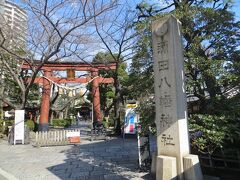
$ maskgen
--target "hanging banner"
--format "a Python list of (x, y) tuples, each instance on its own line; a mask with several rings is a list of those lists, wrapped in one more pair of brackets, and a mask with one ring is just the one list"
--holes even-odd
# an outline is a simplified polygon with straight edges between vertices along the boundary
[(73, 91), (71, 89), (68, 93), (69, 98), (70, 97), (73, 97)]
[(22, 144), (24, 144), (24, 117), (25, 111), (23, 110), (15, 110), (15, 116), (14, 131), (14, 145), (15, 145), (17, 141), (21, 141)]
[(127, 104), (125, 115), (124, 126), (124, 134), (136, 134), (137, 131), (136, 127), (138, 119), (137, 121), (137, 115), (135, 111), (135, 110), (137, 106), (137, 104)]
[(59, 95), (63, 95), (64, 93), (64, 92), (63, 88), (60, 88), (59, 86), (58, 91)]

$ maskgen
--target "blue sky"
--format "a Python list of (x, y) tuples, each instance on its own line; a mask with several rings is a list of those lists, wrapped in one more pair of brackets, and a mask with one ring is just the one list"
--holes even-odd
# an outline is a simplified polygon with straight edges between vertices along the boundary
[(239, 21), (240, 19), (240, 0), (234, 0), (235, 5), (233, 6), (233, 10), (236, 14), (236, 17)]
[[(235, 3), (234, 4), (232, 8), (233, 12), (235, 12), (236, 16), (236, 19), (240, 21), (240, 0), (231, 0)], [(134, 10), (137, 4), (143, 1), (144, 0), (120, 0), (120, 2), (125, 4), (126, 6), (130, 6), (132, 10)], [(167, 4), (166, 3), (164, 4), (161, 2), (167, 2), (163, 0), (145, 0), (145, 2), (158, 5), (162, 7), (165, 7), (163, 6)], [(93, 44), (91, 44), (91, 48), (89, 49), (89, 53), (91, 50), (93, 57), (96, 53), (96, 52), (100, 51), (100, 49), (96, 47), (95, 49), (97, 50), (91, 49), (93, 48)], [(17, 3), (19, 3), (23, 0), (11, 0)], [(94, 38), (94, 43), (96, 44), (98, 43), (99, 45), (99, 42), (95, 39)], [(170, 0), (168, 1), (166, 1), (170, 3), (172, 1)], [(59, 0), (53, 0), (57, 2)], [(121, 14), (124, 14), (122, 11)], [(224, 0), (226, 1), (228, 0)], [(32, 2), (34, 2), (33, 0)], [(113, 14), (112, 16), (114, 16)]]
[[(127, 0), (127, 3), (132, 6), (134, 6), (131, 8), (135, 9), (136, 5), (137, 4), (143, 1), (150, 3), (155, 3), (157, 4), (161, 2), (163, 0)], [(235, 11), (236, 17), (239, 21), (240, 19), (240, 0), (232, 0), (234, 4), (233, 8), (232, 9), (234, 13)], [(9, 0), (12, 1), (16, 3), (21, 4), (21, 1), (23, 0)], [(124, 1), (126, 0), (122, 0)]]

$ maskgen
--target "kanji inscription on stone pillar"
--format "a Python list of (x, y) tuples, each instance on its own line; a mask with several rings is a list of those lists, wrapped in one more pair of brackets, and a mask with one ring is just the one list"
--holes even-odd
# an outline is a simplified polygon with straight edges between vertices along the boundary
[[(187, 109), (185, 87), (183, 64), (183, 54), (181, 34), (180, 30), (181, 26), (180, 22), (173, 16), (169, 16), (165, 18), (154, 22), (153, 21), (152, 28), (153, 48), (154, 66), (155, 99), (156, 113), (157, 137), (157, 144), (158, 150), (157, 154), (161, 162), (156, 164), (157, 166), (161, 164), (162, 167), (157, 167), (157, 175), (157, 179), (162, 179), (175, 178), (184, 179), (183, 175), (184, 171), (183, 160), (185, 156), (189, 155), (189, 141), (187, 119)], [(166, 173), (166, 169), (174, 169), (173, 164), (176, 168), (176, 171), (171, 171), (170, 176)], [(170, 168), (164, 166), (166, 164), (171, 164)], [(162, 170), (158, 172), (159, 168), (163, 168)], [(173, 172), (177, 173), (175, 176)], [(173, 161), (177, 164), (174, 165)], [(164, 159), (166, 155), (167, 159)], [(172, 159), (176, 158), (176, 161)]]

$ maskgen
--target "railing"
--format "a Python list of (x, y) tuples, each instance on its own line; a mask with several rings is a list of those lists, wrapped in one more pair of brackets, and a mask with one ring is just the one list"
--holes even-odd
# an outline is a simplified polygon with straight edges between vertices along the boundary
[(232, 155), (234, 156), (226, 156), (224, 152), (222, 150), (222, 154), (211, 156), (206, 156), (200, 155), (199, 158), (202, 166), (207, 167), (221, 169), (230, 169), (240, 171), (240, 152), (238, 151), (232, 152)]
[(63, 145), (77, 143), (81, 142), (80, 141), (80, 130), (78, 129), (71, 129), (69, 130), (58, 130), (46, 131), (42, 131), (36, 132), (36, 146), (46, 146)]

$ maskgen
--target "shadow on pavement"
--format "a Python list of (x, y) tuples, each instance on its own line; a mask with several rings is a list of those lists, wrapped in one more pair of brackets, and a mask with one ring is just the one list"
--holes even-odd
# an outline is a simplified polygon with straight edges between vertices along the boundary
[(52, 173), (61, 179), (65, 179), (98, 180), (115, 180), (122, 179), (120, 180), (137, 179), (150, 179), (150, 176), (146, 173), (139, 173), (138, 168), (138, 162), (137, 139), (124, 139), (119, 138), (117, 139), (112, 139), (107, 141), (85, 142), (81, 144), (73, 146), (70, 149), (60, 152), (65, 154), (66, 156), (65, 162), (61, 164), (46, 168)]

